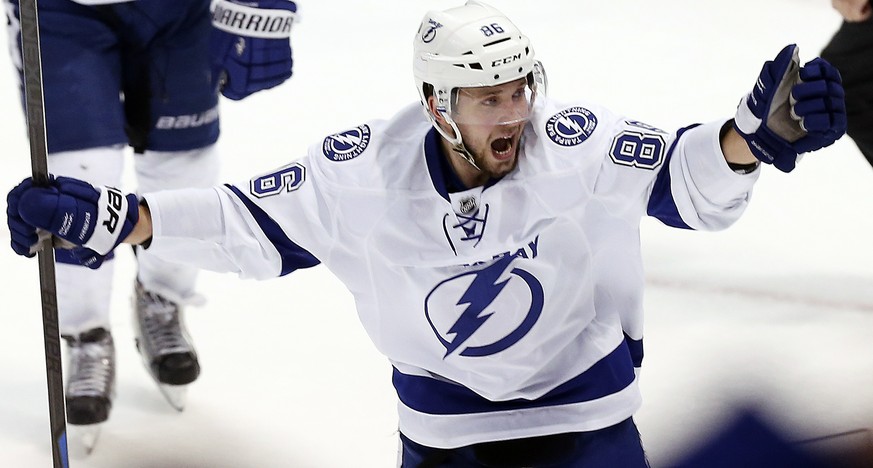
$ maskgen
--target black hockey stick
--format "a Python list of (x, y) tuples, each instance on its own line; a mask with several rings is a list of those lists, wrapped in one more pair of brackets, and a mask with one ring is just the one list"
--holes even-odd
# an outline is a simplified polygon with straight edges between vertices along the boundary
[[(66, 433), (65, 406), (61, 360), (61, 347), (59, 333), (54, 255), (51, 236), (47, 236), (41, 240), (41, 247), (38, 253), (46, 368), (53, 463), (54, 468), (67, 468), (69, 464), (68, 459)], [(22, 57), (27, 126), (30, 148), (33, 180), (36, 185), (48, 185), (47, 147), (44, 110), (41, 57), (39, 38), (37, 0), (20, 0), (20, 18)]]

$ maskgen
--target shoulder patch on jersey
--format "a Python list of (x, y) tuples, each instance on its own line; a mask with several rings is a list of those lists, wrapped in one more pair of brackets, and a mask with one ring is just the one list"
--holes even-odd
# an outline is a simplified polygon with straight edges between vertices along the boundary
[(593, 132), (597, 124), (597, 118), (591, 111), (583, 107), (576, 106), (565, 109), (559, 112), (548, 119), (545, 125), (546, 134), (555, 143), (562, 146), (569, 147), (577, 145), (586, 140)]
[(364, 152), (370, 141), (371, 131), (369, 125), (362, 125), (355, 128), (331, 135), (325, 138), (323, 142), (323, 153), (327, 159), (337, 162), (347, 161), (355, 158)]
[(632, 120), (625, 120), (625, 123), (628, 125), (637, 127), (654, 132), (659, 133), (666, 134), (667, 132), (661, 129), (640, 121)]
[(662, 162), (664, 158), (666, 143), (662, 135), (625, 130), (614, 137), (609, 154), (615, 164), (652, 170), (658, 167)]
[(298, 163), (292, 163), (267, 174), (251, 179), (250, 184), (250, 193), (257, 198), (263, 198), (297, 190), (305, 182), (305, 167)]

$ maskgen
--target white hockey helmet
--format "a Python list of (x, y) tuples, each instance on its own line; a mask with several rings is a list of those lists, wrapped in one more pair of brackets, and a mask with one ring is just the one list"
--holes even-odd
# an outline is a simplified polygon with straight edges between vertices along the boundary
[[(456, 124), (459, 117), (453, 109), (460, 88), (497, 86), (523, 78), (527, 80), (527, 109), (504, 120), (487, 122), (491, 124), (509, 124), (527, 119), (538, 92), (545, 93), (546, 81), (542, 65), (534, 59), (534, 51), (529, 41), (508, 18), (496, 9), (477, 0), (468, 0), (465, 5), (442, 11), (429, 11), (423, 19), (414, 40), (413, 70), (416, 84), (424, 109), (435, 128), (473, 165), (472, 157), (464, 148), (460, 132)], [(437, 100), (437, 110), (455, 132), (451, 135), (439, 126), (427, 103), (430, 91)], [(425, 84), (433, 88), (425, 90)]]

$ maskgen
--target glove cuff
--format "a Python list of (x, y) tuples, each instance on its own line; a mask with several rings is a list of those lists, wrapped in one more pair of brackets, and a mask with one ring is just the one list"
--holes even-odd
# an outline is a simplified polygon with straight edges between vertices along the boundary
[(100, 194), (96, 205), (97, 218), (93, 233), (83, 246), (96, 252), (101, 255), (105, 255), (113, 250), (130, 232), (138, 219), (138, 207), (135, 196), (131, 194), (126, 196), (116, 188), (104, 186), (100, 188)]
[(215, 28), (232, 34), (246, 37), (268, 39), (289, 39), (291, 27), (296, 16), (295, 12), (284, 9), (271, 9), (251, 7), (225, 0), (215, 0), (212, 15), (212, 23)]
[(762, 119), (754, 115), (754, 114), (748, 105), (748, 100), (754, 98), (750, 95), (746, 95), (741, 101), (738, 106), (734, 121), (735, 121), (735, 126), (740, 133), (747, 135), (754, 134), (760, 127), (762, 123)]

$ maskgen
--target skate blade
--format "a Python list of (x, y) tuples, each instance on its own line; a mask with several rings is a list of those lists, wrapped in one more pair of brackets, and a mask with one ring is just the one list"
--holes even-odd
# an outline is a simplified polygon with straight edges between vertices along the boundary
[(68, 425), (68, 449), (72, 458), (83, 458), (89, 456), (95, 448), (101, 433), (102, 423), (83, 425)]
[(150, 364), (147, 357), (140, 349), (139, 338), (135, 342), (142, 362), (150, 376), (157, 385), (161, 393), (170, 405), (179, 412), (183, 411), (187, 401), (187, 385), (172, 385), (161, 383), (156, 375), (152, 372)]
[(184, 410), (187, 400), (187, 385), (171, 385), (158, 383), (159, 390), (170, 405), (175, 409), (180, 412)]

